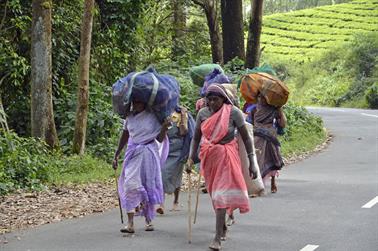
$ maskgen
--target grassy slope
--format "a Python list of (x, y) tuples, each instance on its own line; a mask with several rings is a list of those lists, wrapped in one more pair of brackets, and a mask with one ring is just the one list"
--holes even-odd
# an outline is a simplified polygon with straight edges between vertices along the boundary
[(357, 0), (349, 3), (319, 7), (315, 8), (271, 15), (264, 17), (261, 42), (262, 40), (262, 46), (265, 46), (264, 53), (268, 55), (273, 55), (297, 61), (307, 61), (336, 45), (350, 40), (355, 33), (365, 32), (378, 31), (378, 0)]

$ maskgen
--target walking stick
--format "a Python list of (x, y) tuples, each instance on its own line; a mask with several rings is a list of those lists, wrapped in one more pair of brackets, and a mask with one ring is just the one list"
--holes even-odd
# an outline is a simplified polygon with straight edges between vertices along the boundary
[(198, 175), (198, 182), (196, 196), (196, 201), (195, 208), (194, 217), (193, 224), (197, 223), (196, 222), (198, 208), (199, 200), (199, 196), (201, 184), (201, 175), (199, 170)]
[(116, 189), (118, 201), (118, 203), (120, 211), (121, 222), (122, 224), (124, 223), (123, 216), (123, 211), (122, 211), (120, 199), (118, 189), (118, 178), (116, 168), (115, 170), (115, 179)]
[(188, 243), (191, 243), (192, 237), (192, 231), (191, 220), (192, 222), (191, 215), (191, 173), (188, 173)]

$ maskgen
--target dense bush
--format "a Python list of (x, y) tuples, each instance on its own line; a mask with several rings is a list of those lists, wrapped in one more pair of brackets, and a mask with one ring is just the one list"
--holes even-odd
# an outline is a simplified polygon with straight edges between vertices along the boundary
[(47, 181), (49, 177), (49, 166), (53, 157), (49, 152), (46, 144), (37, 139), (18, 137), (14, 132), (6, 133), (0, 129), (0, 195), (16, 189), (23, 188), (37, 189), (41, 188), (43, 183)]
[(284, 106), (284, 111), (287, 118), (287, 123), (286, 132), (282, 138), (288, 142), (294, 135), (293, 131), (297, 128), (300, 128), (306, 131), (310, 134), (321, 134), (323, 131), (323, 123), (320, 117), (312, 114), (306, 109), (304, 107), (296, 105), (292, 102), (290, 102)]
[(113, 173), (110, 165), (105, 162), (87, 155), (81, 156), (66, 156), (58, 152), (51, 152), (46, 144), (38, 139), (21, 137), (17, 136), (14, 132), (6, 133), (0, 129), (0, 196), (18, 189), (36, 190), (43, 189), (47, 186), (53, 184), (66, 184), (69, 182), (82, 183), (80, 182), (99, 181), (109, 179)]
[(366, 92), (365, 97), (366, 97), (366, 101), (369, 107), (373, 109), (378, 109), (378, 83), (376, 83), (371, 86), (371, 88), (370, 86)]

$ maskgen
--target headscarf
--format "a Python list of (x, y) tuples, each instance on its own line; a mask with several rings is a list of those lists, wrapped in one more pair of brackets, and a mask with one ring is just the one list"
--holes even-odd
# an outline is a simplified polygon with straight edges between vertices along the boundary
[(214, 84), (209, 86), (206, 93), (206, 97), (214, 95), (223, 97), (224, 98), (231, 104), (233, 105), (235, 103), (232, 100), (232, 99), (228, 94), (225, 88), (225, 87), (220, 84)]

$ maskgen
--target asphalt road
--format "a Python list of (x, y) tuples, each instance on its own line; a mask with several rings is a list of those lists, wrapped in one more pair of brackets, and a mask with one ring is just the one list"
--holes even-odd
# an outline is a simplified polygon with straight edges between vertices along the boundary
[[(268, 194), (264, 197), (251, 199), (252, 212), (244, 215), (237, 214), (237, 223), (231, 227), (228, 240), (223, 243), (223, 250), (242, 251), (252, 250), (263, 251), (310, 251), (314, 250), (359, 251), (378, 251), (378, 111), (367, 110), (310, 108), (311, 111), (322, 116), (326, 126), (335, 137), (327, 149), (301, 162), (285, 167), (278, 180), (278, 194)], [(198, 222), (193, 226), (192, 243), (187, 243), (187, 225), (186, 206), (187, 194), (182, 194), (181, 201), (184, 206), (181, 212), (175, 213), (168, 212), (154, 221), (156, 232), (143, 232), (143, 220), (139, 217), (136, 222), (136, 234), (132, 237), (126, 237), (118, 231), (121, 226), (117, 209), (106, 213), (55, 223), (24, 231), (7, 234), (8, 244), (0, 245), (0, 250), (47, 250), (51, 251), (66, 250), (133, 250), (137, 251), (206, 250), (208, 245), (214, 234), (214, 216), (208, 195), (201, 194), (199, 207)], [(169, 204), (173, 198), (168, 198)]]

